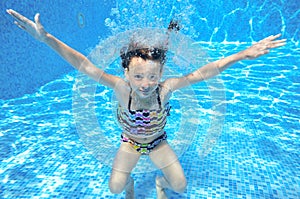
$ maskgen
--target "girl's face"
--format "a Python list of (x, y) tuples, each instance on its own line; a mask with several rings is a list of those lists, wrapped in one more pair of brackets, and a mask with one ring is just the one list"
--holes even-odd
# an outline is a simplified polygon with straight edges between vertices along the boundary
[(158, 62), (160, 61), (145, 60), (140, 57), (133, 57), (130, 62), (129, 66), (129, 70), (125, 70), (125, 75), (130, 84), (130, 85), (133, 90), (139, 97), (144, 98), (150, 97), (152, 93), (156, 90), (157, 87), (162, 74), (162, 69), (161, 71), (162, 65)]

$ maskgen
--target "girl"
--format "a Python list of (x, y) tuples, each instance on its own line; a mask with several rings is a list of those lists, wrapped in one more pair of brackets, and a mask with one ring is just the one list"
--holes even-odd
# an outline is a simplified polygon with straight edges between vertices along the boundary
[[(241, 60), (248, 59), (254, 59), (269, 52), (269, 49), (276, 48), (285, 45), (286, 39), (277, 40), (280, 36), (280, 34), (268, 37), (255, 44), (249, 48), (237, 53), (206, 65), (189, 74), (179, 78), (171, 78), (161, 82), (162, 73), (167, 49), (162, 46), (145, 46), (135, 42), (132, 42), (125, 51), (121, 53), (122, 65), (124, 69), (125, 79), (106, 73), (94, 65), (83, 55), (70, 47), (46, 31), (40, 22), (39, 14), (36, 14), (34, 22), (30, 20), (13, 10), (10, 9), (6, 12), (16, 19), (15, 24), (41, 42), (45, 43), (79, 71), (87, 75), (96, 81), (114, 90), (119, 104), (117, 112), (118, 119), (123, 128), (123, 132), (121, 136), (121, 144), (114, 161), (109, 184), (110, 189), (112, 193), (120, 193), (126, 189), (126, 198), (134, 198), (133, 180), (129, 175), (137, 163), (141, 155), (148, 155), (155, 165), (162, 170), (164, 176), (156, 178), (157, 198), (166, 198), (164, 189), (168, 188), (180, 193), (184, 191), (186, 187), (186, 179), (182, 168), (174, 152), (169, 145), (167, 141), (167, 135), (164, 128), (170, 108), (168, 101), (172, 93), (176, 90), (207, 79), (219, 74), (233, 64)], [(171, 28), (177, 27), (170, 24)]]

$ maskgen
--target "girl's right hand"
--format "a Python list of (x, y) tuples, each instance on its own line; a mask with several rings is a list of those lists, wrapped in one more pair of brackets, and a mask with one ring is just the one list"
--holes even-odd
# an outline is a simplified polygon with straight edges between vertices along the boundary
[(36, 39), (42, 42), (44, 42), (46, 38), (47, 34), (47, 33), (41, 23), (40, 24), (39, 14), (36, 14), (34, 20), (35, 18), (35, 22), (32, 21), (15, 11), (11, 9), (8, 9), (7, 12), (9, 14), (13, 17), (14, 17), (16, 21), (14, 23), (19, 27), (27, 32)]

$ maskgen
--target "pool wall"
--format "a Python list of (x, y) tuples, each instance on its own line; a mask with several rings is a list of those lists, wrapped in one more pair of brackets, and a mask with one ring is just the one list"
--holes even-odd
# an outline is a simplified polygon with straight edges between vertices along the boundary
[[(153, 26), (162, 26), (175, 16), (181, 20), (183, 27), (183, 33), (187, 34), (197, 41), (212, 42), (253, 42), (272, 34), (280, 33), (298, 48), (299, 44), (300, 7), (296, 0), (271, 0), (261, 1), (257, 0), (207, 1), (166, 1), (158, 3), (154, 1), (141, 2), (123, 1), (93, 0), (69, 1), (37, 1), (13, 1), (5, 0), (0, 3), (1, 8), (0, 45), (1, 52), (0, 57), (1, 62), (0, 75), (0, 99), (11, 99), (35, 92), (43, 85), (73, 70), (71, 66), (64, 61), (45, 45), (36, 41), (23, 31), (13, 24), (13, 19), (4, 11), (9, 8), (15, 9), (32, 20), (35, 13), (41, 13), (41, 20), (46, 30), (76, 49), (86, 55), (99, 41), (116, 32), (123, 31), (121, 27), (116, 30), (115, 26), (122, 26), (127, 23), (124, 30), (130, 27), (139, 27), (136, 23), (140, 18), (139, 25), (143, 26), (151, 24)], [(153, 23), (143, 23), (147, 19), (151, 18)]]
[(30, 19), (34, 18), (35, 13), (39, 12), (41, 15), (41, 20), (46, 30), (84, 54), (88, 54), (89, 48), (93, 47), (98, 43), (100, 39), (105, 37), (108, 31), (104, 23), (104, 18), (109, 15), (111, 7), (111, 1), (72, 1), (74, 2), (60, 0), (58, 1), (40, 1), (36, 0), (32, 1), (5, 1), (0, 3), (1, 9), (0, 13), (1, 17), (0, 38), (1, 45), (0, 46), (1, 51), (0, 58), (1, 62), (0, 75), (0, 99), (7, 99), (20, 97), (25, 94), (29, 94), (35, 92), (43, 85), (51, 81), (59, 78), (63, 75), (73, 70), (73, 68), (45, 45), (35, 40), (29, 35), (13, 24), (13, 19), (6, 13), (6, 9), (10, 8), (19, 12)]

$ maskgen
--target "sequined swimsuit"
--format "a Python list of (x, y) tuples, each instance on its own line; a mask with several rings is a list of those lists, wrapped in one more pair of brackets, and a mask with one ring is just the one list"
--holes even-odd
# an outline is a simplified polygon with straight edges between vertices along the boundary
[[(159, 92), (159, 86), (156, 90), (157, 96), (157, 101), (160, 109), (154, 110), (149, 110), (145, 109), (137, 110), (131, 110), (132, 92), (130, 93), (129, 98), (128, 107), (126, 108), (119, 106), (117, 112), (117, 116), (118, 120), (122, 127), (124, 131), (127, 135), (132, 135), (141, 138), (145, 138), (150, 137), (156, 134), (163, 132), (165, 126), (167, 121), (167, 117), (169, 114), (170, 106), (168, 102), (163, 108), (161, 102)], [(163, 134), (156, 139), (150, 143), (142, 144), (135, 141), (129, 138), (124, 134), (121, 137), (121, 141), (130, 143), (136, 150), (142, 154), (149, 154), (159, 143), (167, 138), (166, 133)]]

